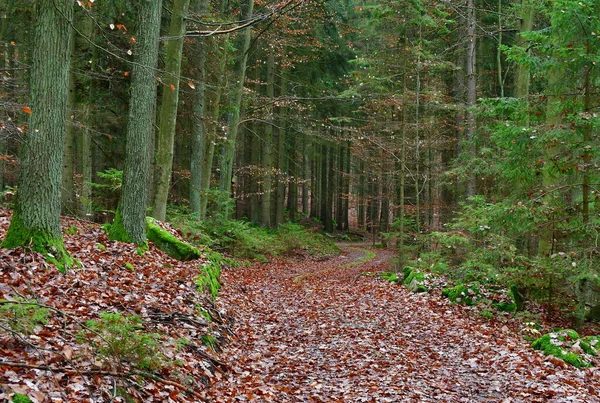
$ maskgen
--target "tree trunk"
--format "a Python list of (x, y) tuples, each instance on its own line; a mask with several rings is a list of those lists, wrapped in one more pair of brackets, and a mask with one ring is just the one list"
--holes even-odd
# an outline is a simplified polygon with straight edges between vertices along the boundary
[(159, 130), (157, 139), (156, 160), (154, 179), (153, 217), (161, 221), (166, 220), (166, 209), (172, 172), (174, 140), (176, 127), (179, 93), (180, 75), (183, 44), (183, 36), (185, 32), (185, 18), (187, 14), (190, 0), (174, 0), (169, 31), (169, 39), (166, 52), (165, 72), (166, 76), (162, 93)]
[[(210, 144), (208, 139), (205, 121), (206, 109), (206, 100), (207, 98), (205, 89), (207, 76), (207, 59), (206, 55), (208, 46), (208, 38), (200, 37), (196, 41), (195, 51), (197, 70), (197, 78), (195, 100), (193, 107), (194, 122), (192, 130), (190, 166), (190, 192), (189, 196), (190, 212), (194, 215), (201, 217), (201, 213), (203, 181), (203, 169), (206, 169), (206, 163), (205, 154), (207, 154), (206, 146)], [(208, 0), (202, 0), (198, 2), (197, 11), (199, 15), (205, 15), (208, 11)]]
[[(262, 159), (263, 177), (263, 182), (261, 202), (261, 225), (268, 228), (272, 228), (271, 206), (271, 202), (273, 191), (272, 181), (273, 159), (273, 126), (274, 122), (273, 115), (273, 108), (271, 106), (267, 108), (267, 122), (263, 133), (264, 139), (264, 143)], [(271, 52), (267, 57), (267, 102), (272, 102), (274, 95), (274, 82), (275, 60), (274, 56)]]
[[(226, 141), (223, 146), (223, 158), (221, 168), (221, 173), (220, 184), (221, 190), (231, 196), (233, 173), (233, 162), (235, 158), (236, 145), (240, 119), (240, 112), (245, 78), (248, 53), (251, 37), (251, 30), (248, 26), (239, 34), (237, 47), (238, 53), (234, 76), (234, 84), (231, 93), (231, 104), (232, 110), (229, 122), (229, 130)], [(246, 21), (251, 18), (253, 12), (254, 0), (241, 0), (240, 9), (241, 7), (240, 21)]]
[(63, 160), (63, 148), (67, 119), (67, 115), (73, 7), (73, 2), (69, 0), (39, 0), (36, 4), (36, 19), (34, 29), (34, 44), (30, 84), (30, 107), (32, 112), (29, 118), (28, 131), (21, 149), (21, 173), (15, 210), (7, 234), (1, 246), (9, 248), (32, 244), (34, 250), (44, 253), (51, 253), (54, 260), (63, 268), (72, 262), (63, 245), (60, 226), (61, 190), (61, 172)]
[[(470, 153), (474, 158), (477, 152), (476, 137), (476, 126), (475, 115), (473, 109), (476, 105), (477, 97), (476, 54), (476, 17), (474, 0), (467, 0), (467, 43), (466, 68), (466, 137), (470, 145)], [(474, 196), (477, 192), (477, 178), (475, 174), (470, 174), (468, 179), (467, 188), (467, 196)]]
[(138, 15), (136, 43), (134, 49), (134, 58), (136, 62), (132, 67), (131, 78), (131, 95), (127, 129), (124, 177), (120, 202), (114, 222), (110, 228), (109, 235), (111, 239), (142, 244), (146, 241), (146, 210), (147, 174), (150, 164), (148, 151), (148, 143), (153, 135), (153, 130), (157, 96), (154, 72), (157, 66), (158, 56), (162, 0), (137, 0)]

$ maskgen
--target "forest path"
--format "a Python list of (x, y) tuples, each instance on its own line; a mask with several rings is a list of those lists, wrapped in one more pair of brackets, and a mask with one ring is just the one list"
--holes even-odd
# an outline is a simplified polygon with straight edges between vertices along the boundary
[(600, 374), (597, 369), (581, 370), (566, 366), (559, 360), (543, 357), (500, 321), (491, 321), (468, 314), (465, 310), (434, 294), (415, 294), (398, 285), (361, 273), (383, 271), (393, 255), (392, 251), (369, 249), (365, 246), (341, 245), (344, 254), (334, 259), (320, 262), (283, 259), (226, 272), (223, 276), (224, 287), (218, 299), (236, 315), (235, 339), (222, 356), (231, 369), (205, 393), (207, 400), (218, 402), (588, 402), (599, 402)]

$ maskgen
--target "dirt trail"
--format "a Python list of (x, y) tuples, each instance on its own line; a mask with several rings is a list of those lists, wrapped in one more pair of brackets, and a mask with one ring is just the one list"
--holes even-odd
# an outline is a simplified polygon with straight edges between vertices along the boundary
[(342, 245), (343, 256), (324, 262), (280, 260), (224, 273), (224, 286), (220, 299), (236, 316), (236, 339), (222, 355), (232, 368), (205, 393), (207, 400), (218, 402), (577, 402), (599, 402), (600, 373), (597, 369), (581, 370), (568, 367), (558, 360), (545, 357), (533, 350), (501, 322), (478, 318), (434, 295), (409, 293), (405, 288), (362, 273), (383, 270), (392, 255), (391, 251), (368, 249), (364, 246)]

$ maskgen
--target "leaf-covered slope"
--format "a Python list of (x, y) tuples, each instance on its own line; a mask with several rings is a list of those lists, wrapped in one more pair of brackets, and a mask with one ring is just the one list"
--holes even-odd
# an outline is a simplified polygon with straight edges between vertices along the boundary
[[(198, 391), (206, 387), (212, 377), (221, 377), (222, 366), (214, 357), (214, 353), (201, 343), (207, 334), (219, 341), (227, 321), (222, 312), (216, 310), (209, 295), (199, 293), (195, 282), (207, 258), (186, 263), (173, 259), (154, 247), (140, 255), (134, 245), (109, 241), (101, 227), (95, 224), (69, 219), (62, 220), (66, 248), (83, 266), (61, 274), (39, 254), (22, 250), (0, 250), (0, 309), (15, 301), (32, 300), (49, 308), (47, 324), (33, 323), (30, 332), (12, 332), (12, 312), (5, 311), (0, 324), (0, 402), (18, 392), (40, 402), (53, 401), (76, 402), (90, 401), (99, 402), (113, 401), (117, 388), (122, 396), (128, 394), (134, 401), (153, 402), (175, 401), (187, 402), (199, 399)], [(104, 343), (109, 336), (92, 332), (107, 325), (90, 325), (85, 322), (91, 320), (107, 324), (99, 318), (102, 312), (120, 313), (123, 317), (139, 316), (142, 326), (138, 326), (138, 320), (129, 321), (136, 337), (124, 337), (125, 342), (131, 339), (157, 344), (161, 369), (145, 368), (129, 361), (118, 363), (108, 360), (88, 345), (77, 342), (77, 337)], [(10, 219), (9, 211), (0, 210), (0, 238), (4, 235)], [(136, 357), (130, 352), (119, 352), (124, 358)], [(111, 328), (122, 330), (123, 326)]]

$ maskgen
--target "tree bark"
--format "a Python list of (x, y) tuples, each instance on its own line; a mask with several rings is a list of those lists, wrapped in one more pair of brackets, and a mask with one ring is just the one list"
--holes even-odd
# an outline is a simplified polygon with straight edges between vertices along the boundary
[[(273, 191), (272, 181), (273, 159), (273, 126), (274, 122), (272, 105), (267, 108), (267, 122), (263, 133), (264, 139), (263, 153), (262, 157), (263, 181), (261, 203), (261, 225), (268, 228), (272, 228), (271, 206), (271, 202)], [(271, 52), (267, 57), (267, 102), (272, 102), (274, 95), (274, 82), (275, 60), (274, 56)]]
[(30, 85), (30, 107), (32, 112), (29, 118), (28, 131), (21, 148), (21, 172), (15, 210), (7, 234), (1, 246), (8, 248), (14, 248), (22, 245), (33, 244), (33, 249), (44, 253), (51, 253), (56, 262), (64, 268), (73, 262), (64, 248), (60, 227), (61, 191), (61, 172), (63, 160), (63, 149), (67, 120), (69, 77), (73, 7), (72, 0), (39, 0), (36, 4), (36, 19), (34, 29), (34, 45), (32, 61)]
[[(194, 215), (201, 217), (202, 203), (201, 199), (204, 197), (202, 193), (203, 187), (202, 183), (204, 178), (203, 171), (206, 167), (207, 147), (210, 143), (207, 136), (206, 113), (207, 108), (206, 103), (207, 97), (205, 88), (207, 77), (207, 59), (206, 55), (208, 46), (208, 38), (198, 37), (195, 46), (195, 51), (197, 70), (197, 79), (195, 99), (193, 109), (194, 121), (192, 131), (190, 165), (190, 192), (189, 196), (190, 212)], [(205, 15), (208, 11), (209, 5), (207, 0), (199, 0), (196, 12), (200, 15)]]
[(185, 32), (185, 18), (187, 14), (190, 0), (174, 0), (169, 31), (169, 40), (167, 45), (165, 69), (166, 76), (162, 96), (159, 130), (157, 140), (156, 159), (154, 181), (153, 217), (163, 222), (166, 217), (166, 209), (172, 172), (174, 140), (176, 127), (181, 66), (183, 43), (183, 36)]
[(162, 0), (138, 0), (136, 4), (138, 15), (136, 43), (134, 49), (134, 58), (136, 62), (133, 66), (131, 74), (132, 79), (126, 140), (126, 151), (124, 175), (121, 198), (115, 219), (108, 234), (111, 239), (142, 244), (146, 241), (146, 212), (147, 172), (150, 166), (148, 150), (148, 144), (153, 133), (157, 94), (156, 89), (155, 70), (157, 66), (158, 56)]
[[(239, 34), (237, 47), (238, 53), (234, 76), (234, 84), (231, 91), (232, 107), (229, 123), (229, 131), (227, 135), (227, 139), (223, 146), (223, 151), (221, 168), (220, 189), (231, 196), (233, 173), (233, 164), (235, 157), (237, 138), (241, 114), (240, 113), (246, 70), (247, 60), (251, 37), (251, 30), (248, 26)], [(252, 17), (254, 2), (253, 0), (242, 0), (240, 6), (241, 7), (240, 20), (245, 21)]]

